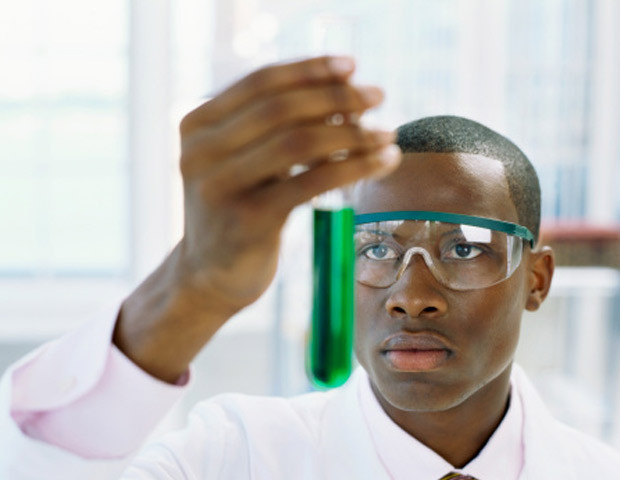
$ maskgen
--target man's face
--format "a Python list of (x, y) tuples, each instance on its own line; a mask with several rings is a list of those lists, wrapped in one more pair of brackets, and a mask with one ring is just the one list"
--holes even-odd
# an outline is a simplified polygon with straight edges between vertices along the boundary
[[(395, 284), (387, 288), (374, 288), (357, 283), (356, 288), (356, 318), (355, 349), (358, 360), (368, 373), (380, 401), (400, 410), (413, 411), (443, 411), (459, 405), (475, 394), (482, 395), (496, 383), (498, 378), (507, 378), (519, 335), (521, 316), (526, 304), (528, 284), (525, 272), (529, 251), (526, 246), (521, 265), (510, 278), (498, 284), (482, 289), (463, 291), (451, 290), (438, 282), (418, 255), (412, 260), (404, 274)], [(415, 153), (405, 155), (401, 167), (386, 179), (365, 183), (356, 190), (355, 201), (356, 213), (404, 210), (424, 210), (472, 215), (519, 223), (517, 212), (511, 199), (502, 164), (498, 161), (481, 156), (464, 154)], [(444, 353), (424, 356), (397, 359), (389, 352), (390, 338), (412, 338), (410, 333), (420, 341), (438, 341), (446, 347)]]

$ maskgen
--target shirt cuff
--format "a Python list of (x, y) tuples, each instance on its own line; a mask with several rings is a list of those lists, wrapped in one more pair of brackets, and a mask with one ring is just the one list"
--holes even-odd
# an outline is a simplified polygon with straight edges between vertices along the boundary
[(15, 368), (12, 375), (11, 416), (27, 436), (56, 446), (85, 458), (108, 459), (124, 457), (137, 450), (151, 431), (188, 388), (190, 377), (189, 371), (173, 386), (147, 374), (120, 352), (110, 341), (117, 315), (111, 315), (101, 320), (89, 323), (79, 330), (45, 346)]

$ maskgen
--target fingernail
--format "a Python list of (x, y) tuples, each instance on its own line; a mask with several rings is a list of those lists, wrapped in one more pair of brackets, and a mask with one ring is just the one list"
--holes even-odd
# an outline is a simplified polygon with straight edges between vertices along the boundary
[(392, 144), (380, 150), (377, 155), (379, 162), (387, 166), (392, 165), (398, 162), (401, 156), (401, 149), (396, 145)]
[(369, 105), (374, 105), (380, 103), (384, 97), (383, 92), (380, 88), (372, 86), (366, 86), (362, 87), (358, 87), (358, 91), (361, 96), (365, 102)]
[(329, 70), (338, 75), (343, 75), (351, 73), (355, 69), (355, 64), (352, 58), (343, 56), (336, 57), (330, 57), (328, 61)]
[(396, 137), (395, 131), (378, 130), (374, 130), (372, 134), (376, 142), (381, 144), (386, 143), (393, 143)]
[(394, 171), (395, 167), (399, 162), (401, 157), (401, 152), (398, 146), (393, 144), (379, 151), (376, 157), (375, 157), (378, 164), (384, 167), (375, 172), (370, 178), (378, 181), (390, 175)]
[(360, 121), (362, 117), (362, 115), (356, 112), (352, 112), (351, 114), (350, 112), (348, 119), (350, 124), (355, 125), (360, 125)]

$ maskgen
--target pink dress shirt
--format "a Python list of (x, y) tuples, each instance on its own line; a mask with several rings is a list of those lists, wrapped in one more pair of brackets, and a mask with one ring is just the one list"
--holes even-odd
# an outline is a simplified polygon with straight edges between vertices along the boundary
[(44, 346), (25, 359), (13, 373), (12, 381), (11, 414), (25, 435), (57, 446), (86, 458), (108, 459), (124, 457), (136, 451), (148, 435), (186, 390), (190, 374), (179, 380), (179, 385), (171, 385), (151, 377), (125, 357), (111, 342), (118, 307), (105, 311), (76, 331)]
[(450, 472), (457, 472), (484, 480), (497, 478), (497, 472), (502, 471), (502, 480), (518, 480), (522, 470), (524, 460), (523, 437), (523, 422), (522, 399), (517, 395), (513, 395), (506, 415), (479, 455), (462, 469), (457, 469), (433, 451), (400, 428), (383, 410), (370, 387), (369, 382), (361, 382), (359, 394), (361, 408), (369, 429), (375, 448), (384, 467), (394, 479), (412, 478), (415, 471), (415, 478), (426, 479), (438, 479)]

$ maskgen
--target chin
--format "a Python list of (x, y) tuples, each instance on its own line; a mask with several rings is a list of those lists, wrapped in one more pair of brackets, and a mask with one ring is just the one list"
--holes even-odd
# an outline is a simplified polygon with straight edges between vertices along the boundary
[(379, 379), (375, 377), (372, 381), (375, 391), (383, 400), (399, 410), (417, 412), (433, 412), (446, 411), (459, 405), (472, 395), (475, 391), (474, 387), (470, 388), (466, 385), (449, 382), (434, 381), (431, 376), (423, 374), (400, 374), (398, 379), (390, 378)]
[(464, 402), (473, 392), (456, 391), (452, 388), (440, 387), (438, 386), (434, 388), (419, 388), (413, 387), (401, 390), (380, 392), (384, 399), (394, 407), (402, 411), (421, 412), (437, 412), (446, 411), (456, 407)]

